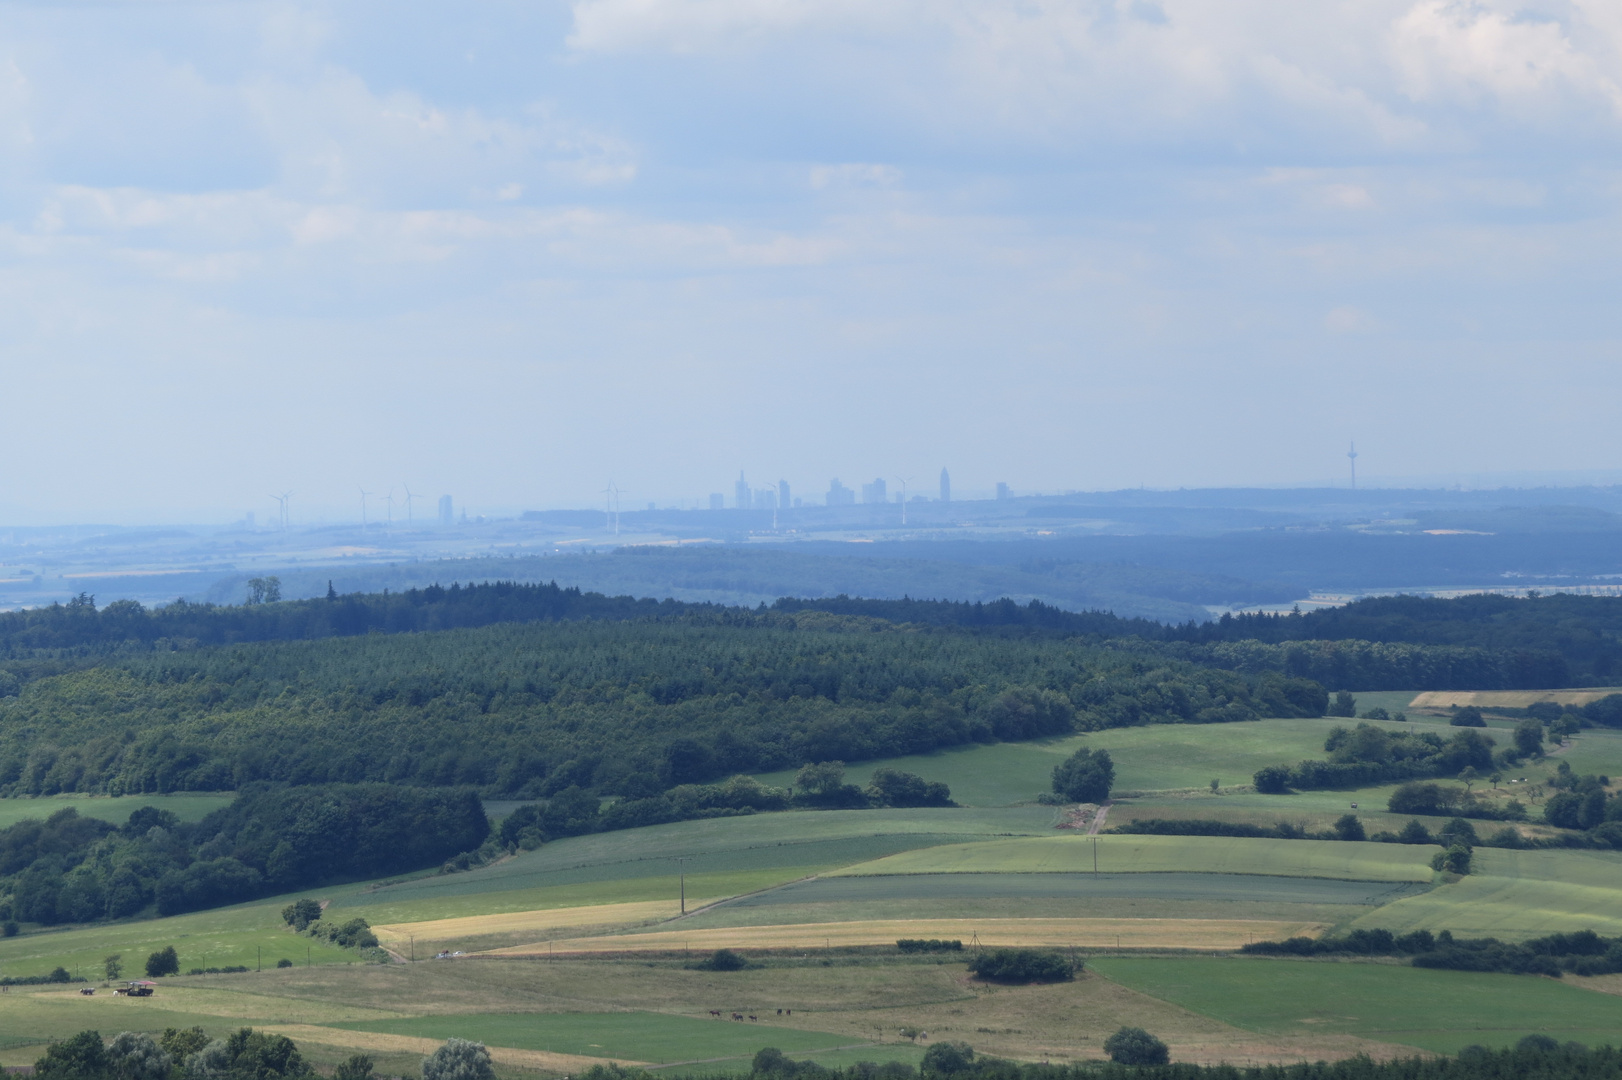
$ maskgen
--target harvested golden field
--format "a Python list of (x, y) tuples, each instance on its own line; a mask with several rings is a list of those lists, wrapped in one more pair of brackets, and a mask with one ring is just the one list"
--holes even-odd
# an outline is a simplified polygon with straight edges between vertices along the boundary
[[(541, 938), (556, 930), (578, 930), (582, 928), (634, 926), (674, 918), (680, 914), (680, 905), (676, 899), (488, 914), (373, 926), (373, 930), (386, 946), (397, 949), (413, 937), (421, 944), (488, 936), (533, 933)], [(715, 900), (689, 900), (687, 906), (690, 912)]]
[(1619, 692), (1618, 687), (1600, 688), (1527, 691), (1439, 691), (1423, 692), (1415, 696), (1408, 707), (1415, 708), (1436, 708), (1443, 709), (1456, 705), (1460, 707), (1472, 705), (1482, 708), (1523, 708), (1539, 702), (1551, 702), (1564, 705), (1582, 705)]
[(543, 948), (527, 945), (491, 950), (487, 955), (505, 956), (691, 950), (706, 952), (721, 948), (780, 949), (888, 945), (902, 938), (957, 939), (967, 943), (977, 938), (982, 946), (1045, 946), (1091, 948), (1149, 948), (1229, 950), (1251, 941), (1322, 933), (1325, 924), (1294, 921), (1226, 919), (1091, 919), (1087, 918), (1001, 919), (972, 919), (879, 920), (806, 924), (732, 927), (560, 939)]
[[(357, 1031), (310, 1025), (275, 1025), (262, 1029), (284, 1035), (300, 1044), (310, 1042), (355, 1050), (430, 1055), (444, 1043), (439, 1039)], [(647, 1063), (626, 1060), (601, 1058), (495, 1046), (487, 1046), (495, 1064), (534, 1070), (562, 1073), (576, 1072), (613, 1060), (623, 1065), (643, 1065)]]

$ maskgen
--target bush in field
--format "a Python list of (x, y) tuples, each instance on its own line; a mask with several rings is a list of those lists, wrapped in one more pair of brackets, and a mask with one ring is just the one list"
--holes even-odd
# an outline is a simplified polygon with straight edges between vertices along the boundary
[(920, 1070), (924, 1076), (947, 1076), (970, 1071), (973, 1067), (975, 1052), (967, 1043), (952, 1041), (942, 1041), (931, 1046), (925, 1053), (920, 1063)]
[(1052, 776), (1052, 788), (1055, 793), (1073, 801), (1099, 803), (1108, 800), (1114, 779), (1113, 763), (1107, 751), (1082, 747), (1064, 762), (1054, 768)]
[(452, 1037), (432, 1055), (423, 1059), (421, 1067), (423, 1080), (496, 1080), (489, 1053), (484, 1044)]
[(319, 901), (308, 898), (302, 898), (285, 907), (281, 913), (285, 923), (291, 926), (298, 932), (303, 932), (311, 923), (320, 919), (322, 911)]
[(1450, 725), (1458, 727), (1474, 727), (1478, 728), (1486, 726), (1480, 709), (1475, 706), (1465, 706), (1455, 711), (1450, 720)]
[(1169, 1051), (1166, 1044), (1143, 1029), (1134, 1027), (1122, 1027), (1105, 1041), (1104, 1048), (1114, 1063), (1132, 1066), (1145, 1066), (1166, 1065), (1169, 1061)]
[(176, 951), (172, 945), (149, 955), (145, 965), (145, 973), (150, 978), (156, 978), (168, 975), (174, 975), (179, 973), (179, 963)]
[(1367, 839), (1366, 830), (1356, 815), (1346, 814), (1337, 819), (1332, 828), (1334, 833), (1335, 839), (1345, 841), (1362, 841)]
[(700, 970), (727, 972), (742, 970), (748, 967), (748, 961), (742, 956), (729, 949), (722, 948), (716, 951), (710, 956), (695, 966)]
[(1057, 953), (1027, 949), (997, 949), (982, 952), (970, 962), (969, 969), (974, 975), (988, 981), (1010, 983), (1057, 982), (1072, 979), (1081, 965)]

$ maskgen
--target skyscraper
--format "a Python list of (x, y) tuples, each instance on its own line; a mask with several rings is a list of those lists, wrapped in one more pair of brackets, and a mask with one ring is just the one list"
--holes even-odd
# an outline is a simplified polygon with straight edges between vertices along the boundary
[(743, 471), (740, 471), (739, 477), (735, 484), (735, 508), (746, 510), (752, 507), (752, 498), (751, 491), (745, 479)]
[(941, 502), (949, 502), (951, 497), (950, 479), (948, 471), (944, 466), (940, 472), (939, 489), (939, 497)]
[(785, 509), (792, 506), (790, 484), (785, 480), (780, 480), (778, 484), (778, 506)]
[(830, 488), (826, 497), (826, 505), (831, 507), (836, 506), (846, 506), (855, 504), (855, 493), (852, 489), (844, 487), (837, 477), (831, 481)]
[(1009, 486), (1006, 482), (998, 482), (996, 486), (996, 498), (999, 500), (1006, 500), (1011, 498), (1011, 492)]
[(888, 502), (887, 486), (885, 480), (881, 477), (875, 479), (871, 484), (862, 484), (862, 500), (864, 504), (879, 504)]
[(454, 519), (453, 508), (453, 501), (451, 495), (442, 495), (438, 501), (438, 522), (443, 525), (451, 525)]

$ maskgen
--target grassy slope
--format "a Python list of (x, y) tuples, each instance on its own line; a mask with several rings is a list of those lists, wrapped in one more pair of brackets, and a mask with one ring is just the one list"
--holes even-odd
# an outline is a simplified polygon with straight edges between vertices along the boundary
[(1596, 993), (1548, 979), (1526, 976), (1446, 972), (1383, 964), (1321, 963), (1229, 958), (1202, 960), (1108, 957), (1094, 960), (1094, 970), (1129, 987), (1241, 1028), (1279, 1035), (1307, 1030), (1328, 1034), (1347, 1034), (1447, 1053), (1472, 1043), (1503, 1046), (1535, 1031), (1595, 1045), (1617, 1042), (1622, 1026), (1622, 998)]
[(676, 895), (678, 858), (684, 858), (690, 895), (731, 895), (913, 848), (958, 843), (984, 836), (1039, 835), (1050, 832), (1057, 815), (1051, 808), (907, 810), (800, 812), (691, 821), (559, 841), (485, 869), (465, 874), (426, 877), (336, 899), (335, 909), (352, 910), (378, 923), (396, 923), (571, 904), (628, 902)]
[(235, 794), (210, 792), (161, 795), (142, 795), (117, 797), (70, 795), (41, 798), (0, 798), (0, 828), (5, 828), (25, 819), (43, 819), (66, 807), (72, 807), (82, 816), (123, 824), (134, 810), (144, 806), (152, 806), (173, 812), (182, 821), (195, 822), (214, 810), (228, 805)]
[(1475, 854), (1475, 873), (1420, 896), (1402, 899), (1362, 917), (1354, 924), (1402, 931), (1419, 928), (1516, 939), (1591, 928), (1605, 935), (1622, 935), (1622, 853), (1583, 851), (1518, 851), (1478, 848)]
[[(1251, 775), (1262, 766), (1322, 755), (1322, 745), (1331, 721), (1313, 720), (1273, 720), (1217, 725), (1159, 725), (1113, 730), (1065, 738), (970, 747), (863, 763), (848, 768), (847, 780), (864, 785), (878, 766), (896, 768), (949, 784), (956, 802), (977, 806), (1004, 806), (1031, 800), (1049, 788), (1052, 769), (1081, 746), (1106, 749), (1115, 761), (1118, 791), (1206, 787), (1214, 777), (1229, 785), (1250, 783)], [(793, 770), (760, 775), (763, 781), (782, 786), (793, 783)]]
[[(1430, 858), (1438, 849), (1433, 846), (1212, 837), (1137, 836), (1103, 836), (1097, 840), (1098, 870), (1111, 872), (1184, 871), (1341, 878), (1364, 881), (1431, 881)], [(1085, 836), (1001, 840), (939, 847), (900, 854), (847, 868), (838, 874), (1083, 872), (1092, 869), (1095, 845)]]
[(602, 1057), (606, 1056), (659, 1063), (687, 1061), (723, 1056), (750, 1055), (767, 1044), (789, 1052), (836, 1048), (850, 1041), (837, 1035), (771, 1026), (638, 1011), (634, 1012), (577, 1012), (546, 1014), (492, 1013), (431, 1016), (340, 1024), (347, 1029), (443, 1039), (451, 1037), (467, 1038), (493, 1045)]
[[(796, 813), (688, 822), (561, 841), (487, 869), (454, 875), (431, 875), (373, 890), (360, 883), (303, 892), (329, 901), (332, 914), (388, 923), (486, 913), (674, 897), (679, 890), (674, 857), (687, 856), (689, 896), (734, 895), (918, 846), (960, 842), (977, 836), (1046, 833), (1055, 817), (1049, 807), (1005, 810), (933, 810)], [(261, 951), (267, 968), (282, 956), (303, 964), (307, 947), (312, 962), (350, 962), (356, 954), (293, 935), (284, 928), (279, 912), (292, 895), (258, 902), (173, 917), (34, 933), (0, 941), (0, 975), (44, 974), (60, 964), (76, 974), (100, 975), (104, 955), (122, 953), (127, 972), (138, 973), (148, 954), (172, 943), (179, 952), (182, 968), (257, 965)]]

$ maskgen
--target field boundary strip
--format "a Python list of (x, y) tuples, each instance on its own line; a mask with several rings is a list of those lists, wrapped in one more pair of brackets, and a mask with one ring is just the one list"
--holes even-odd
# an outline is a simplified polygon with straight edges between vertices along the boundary
[[(304, 1024), (265, 1025), (260, 1030), (284, 1035), (296, 1041), (308, 1041), (336, 1047), (383, 1052), (432, 1054), (444, 1044), (442, 1039), (359, 1031)], [(489, 1045), (487, 1049), (493, 1061), (499, 1064), (558, 1072), (576, 1072), (607, 1063), (643, 1068), (651, 1063), (629, 1059), (576, 1055)]]
[(533, 944), (494, 949), (476, 955), (486, 957), (545, 957), (575, 953), (712, 951), (721, 948), (806, 948), (889, 945), (902, 938), (943, 938), (994, 947), (1035, 945), (1084, 948), (1163, 948), (1229, 951), (1251, 941), (1318, 935), (1328, 927), (1325, 923), (1294, 920), (1079, 918), (1041, 919), (953, 919), (879, 920), (713, 928), (684, 931), (661, 931), (554, 940), (544, 950)]

